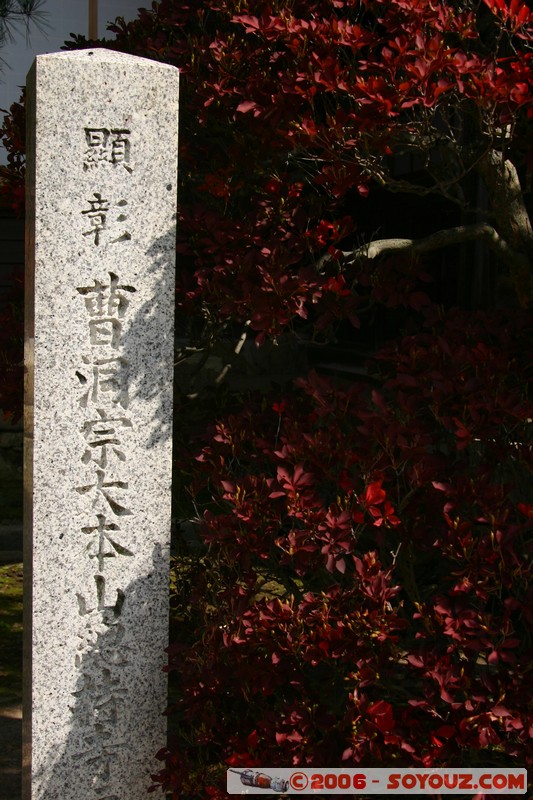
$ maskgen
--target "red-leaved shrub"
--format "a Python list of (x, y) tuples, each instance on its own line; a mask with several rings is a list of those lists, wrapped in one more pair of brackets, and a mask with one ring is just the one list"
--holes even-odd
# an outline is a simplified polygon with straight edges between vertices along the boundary
[[(528, 688), (532, 663), (533, 590), (529, 587), (533, 518), (532, 402), (529, 397), (531, 317), (453, 313), (427, 321), (426, 330), (383, 349), (372, 364), (374, 382), (339, 386), (314, 373), (280, 398), (257, 398), (215, 424), (198, 452), (189, 480), (204, 546), (194, 557), (177, 558), (174, 640), (169, 651), (169, 669), (176, 674), (176, 738), (157, 781), (180, 797), (221, 795), (227, 766), (521, 766), (532, 762), (533, 716)], [(184, 454), (184, 473), (191, 465)]]

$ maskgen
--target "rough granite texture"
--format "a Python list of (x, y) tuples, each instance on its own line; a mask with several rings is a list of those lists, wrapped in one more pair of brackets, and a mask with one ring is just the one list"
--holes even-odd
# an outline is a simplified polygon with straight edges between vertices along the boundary
[(178, 104), (178, 70), (167, 65), (102, 49), (38, 56), (27, 81), (29, 93), (27, 271), (25, 498), (26, 656), (24, 729), (24, 800), (139, 800), (145, 797), (151, 774), (161, 767), (154, 754), (166, 744), (166, 676), (162, 673), (168, 636), (168, 563), (170, 528), (173, 336)]

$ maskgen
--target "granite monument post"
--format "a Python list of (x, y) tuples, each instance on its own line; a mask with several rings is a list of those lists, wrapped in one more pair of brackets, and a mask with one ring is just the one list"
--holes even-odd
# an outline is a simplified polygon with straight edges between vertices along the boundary
[(25, 642), (23, 798), (32, 800), (141, 800), (159, 763), (153, 756), (166, 743), (164, 653), (168, 636), (168, 561), (170, 524), (174, 283), (177, 160), (178, 71), (172, 67), (104, 49), (39, 55), (28, 77), (28, 128), (25, 451)]

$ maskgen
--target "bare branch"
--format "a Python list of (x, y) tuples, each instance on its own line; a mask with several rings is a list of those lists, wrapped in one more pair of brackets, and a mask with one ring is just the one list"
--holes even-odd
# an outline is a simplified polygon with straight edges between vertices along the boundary
[[(250, 324), (251, 320), (247, 320), (245, 324), (245, 328), (242, 333), (233, 352), (237, 356), (239, 355), (244, 345), (248, 335), (248, 328)], [(229, 361), (223, 368), (218, 375), (215, 380), (215, 385), (220, 385), (233, 365), (233, 363)]]
[(460, 226), (436, 232), (422, 239), (407, 239), (394, 238), (377, 240), (351, 251), (342, 252), (349, 264), (359, 259), (374, 259), (378, 257), (395, 253), (404, 253), (421, 254), (470, 241), (484, 241), (499, 258), (510, 267), (524, 267), (528, 262), (527, 257), (514, 249), (502, 238), (494, 228), (487, 223), (480, 223), (467, 226)]
[[(238, 358), (246, 341), (248, 336), (251, 320), (247, 320), (244, 324), (244, 328), (233, 351), (233, 355)], [(213, 385), (218, 386), (222, 383), (233, 366), (234, 358), (231, 358), (221, 369), (214, 380)], [(200, 362), (200, 366), (203, 367), (211, 353), (213, 347), (207, 347)], [(194, 400), (198, 398), (201, 392), (197, 391), (197, 392), (188, 393), (186, 397), (190, 400)], [(195, 373), (198, 374), (199, 370), (198, 368)]]

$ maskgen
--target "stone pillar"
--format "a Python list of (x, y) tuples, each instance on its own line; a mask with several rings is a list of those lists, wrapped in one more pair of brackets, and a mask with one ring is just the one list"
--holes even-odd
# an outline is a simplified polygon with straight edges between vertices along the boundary
[(24, 799), (29, 800), (144, 800), (151, 773), (162, 766), (153, 756), (166, 742), (166, 680), (162, 670), (168, 638), (168, 572), (171, 490), (172, 385), (178, 101), (178, 71), (173, 67), (103, 49), (38, 56), (28, 78), (28, 165), (25, 470), (25, 600)]

